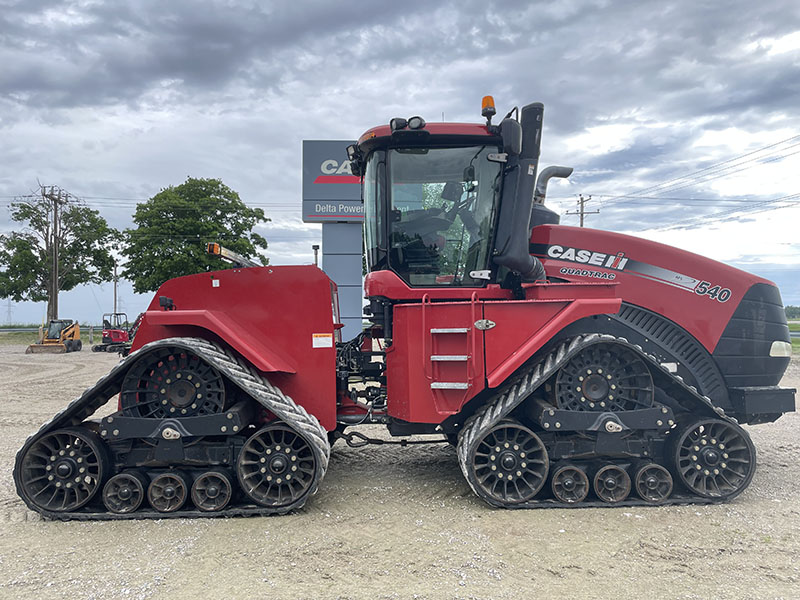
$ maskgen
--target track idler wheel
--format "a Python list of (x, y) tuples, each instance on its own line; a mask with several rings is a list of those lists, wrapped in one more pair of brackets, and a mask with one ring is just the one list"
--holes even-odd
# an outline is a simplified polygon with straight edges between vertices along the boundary
[(756, 467), (756, 455), (755, 448), (747, 432), (737, 425), (718, 419), (704, 419), (685, 427), (678, 437), (674, 447), (675, 468), (681, 481), (691, 492), (706, 498), (730, 499), (738, 495), (750, 484)]
[(631, 482), (630, 477), (624, 468), (614, 465), (607, 465), (598, 470), (594, 478), (593, 484), (595, 493), (600, 500), (609, 503), (617, 503), (627, 498), (631, 490)]
[(209, 512), (219, 511), (225, 508), (231, 500), (233, 493), (233, 489), (231, 476), (226, 472), (216, 470), (203, 473), (196, 478), (191, 488), (191, 499), (196, 508), (202, 511)]
[(556, 470), (552, 475), (551, 486), (554, 497), (559, 501), (568, 504), (578, 503), (584, 500), (587, 496), (590, 489), (590, 484), (587, 474), (580, 468), (573, 465), (564, 465)]
[(140, 358), (127, 373), (123, 381), (120, 397), (120, 407), (125, 416), (154, 418), (187, 417), (219, 413), (226, 409), (226, 397), (223, 379), (218, 371), (195, 354), (183, 348), (163, 347), (149, 352)]
[(75, 427), (58, 430), (45, 434), (28, 447), (18, 463), (17, 485), (21, 496), (28, 502), (45, 511), (62, 512), (75, 511), (90, 502), (101, 487), (108, 469), (106, 449), (99, 437), (94, 432), (82, 427)]
[(667, 500), (672, 492), (673, 488), (673, 478), (667, 469), (660, 465), (654, 463), (650, 463), (642, 466), (638, 469), (634, 477), (635, 489), (640, 498), (650, 503), (656, 504), (661, 503)]
[(267, 426), (253, 434), (245, 443), (239, 455), (237, 463), (237, 476), (242, 489), (249, 499), (260, 505), (275, 508), (286, 508), (296, 503), (306, 495), (314, 482), (318, 466), (312, 449), (307, 440), (291, 428), (281, 423), (276, 423)]
[(654, 391), (651, 373), (643, 360), (630, 350), (617, 344), (599, 343), (587, 347), (576, 355), (559, 370), (555, 382), (555, 398), (558, 407), (565, 410), (588, 411), (621, 411), (648, 408), (653, 404)]
[(156, 510), (160, 512), (167, 513), (176, 511), (184, 505), (187, 499), (189, 487), (187, 483), (189, 480), (186, 474), (178, 471), (173, 471), (160, 474), (153, 479), (148, 488), (147, 493), (148, 500), (151, 506)]
[(144, 474), (133, 471), (118, 474), (109, 479), (103, 489), (102, 500), (107, 509), (113, 513), (120, 514), (126, 514), (134, 512), (142, 505), (145, 495), (145, 490), (148, 484), (148, 479)]
[(510, 506), (531, 500), (542, 488), (546, 481), (549, 468), (549, 458), (544, 444), (534, 432), (516, 421), (504, 421), (492, 428), (481, 440), (472, 454), (470, 462), (470, 470), (477, 493), (491, 504), (502, 506)]

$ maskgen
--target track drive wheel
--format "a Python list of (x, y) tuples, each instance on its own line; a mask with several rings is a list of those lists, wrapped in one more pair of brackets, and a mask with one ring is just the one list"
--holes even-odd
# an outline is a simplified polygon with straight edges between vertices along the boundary
[(644, 361), (630, 350), (617, 344), (599, 343), (587, 347), (576, 355), (559, 370), (555, 382), (555, 397), (558, 407), (565, 410), (588, 411), (621, 411), (648, 408), (652, 405), (654, 394), (652, 376)]
[(607, 465), (598, 470), (594, 478), (594, 491), (598, 498), (607, 503), (617, 503), (627, 498), (631, 490), (631, 479), (625, 469), (615, 465)]
[(66, 512), (77, 510), (90, 502), (101, 487), (108, 469), (108, 460), (104, 444), (95, 433), (82, 427), (55, 430), (44, 435), (32, 444), (21, 457), (16, 470), (18, 491), (26, 501), (45, 511)]
[(153, 479), (148, 488), (147, 493), (148, 500), (151, 506), (156, 510), (160, 512), (167, 513), (176, 511), (184, 505), (188, 496), (188, 477), (183, 473), (179, 471), (172, 471), (159, 474)]
[(497, 506), (511, 506), (531, 500), (542, 488), (546, 481), (549, 468), (549, 458), (543, 442), (532, 430), (515, 421), (510, 420), (499, 423), (486, 433), (477, 445), (469, 458), (468, 475), (478, 495), (491, 504)]
[(136, 361), (124, 378), (120, 398), (120, 406), (125, 416), (163, 419), (171, 417), (190, 417), (222, 412), (226, 407), (225, 387), (222, 377), (218, 371), (191, 351), (176, 347), (162, 347), (146, 354)]
[(675, 469), (682, 483), (692, 492), (700, 496), (708, 498), (730, 499), (738, 495), (750, 484), (756, 467), (756, 455), (755, 448), (747, 432), (737, 425), (718, 419), (702, 419), (685, 427), (677, 438), (674, 448)]
[(211, 512), (219, 511), (225, 508), (231, 500), (233, 492), (233, 488), (230, 475), (226, 472), (219, 470), (214, 470), (203, 473), (196, 478), (191, 489), (191, 497), (195, 507), (202, 511)]
[(145, 489), (148, 483), (147, 477), (142, 473), (134, 471), (127, 471), (114, 476), (104, 485), (102, 496), (104, 504), (109, 511), (118, 514), (126, 514), (134, 512), (142, 505), (145, 495)]
[(568, 504), (572, 504), (580, 502), (584, 500), (588, 494), (590, 487), (589, 479), (584, 471), (579, 467), (572, 465), (564, 465), (559, 468), (552, 474), (551, 487), (554, 497), (559, 501)]
[(639, 496), (647, 502), (655, 504), (661, 503), (667, 500), (673, 489), (673, 478), (667, 469), (660, 465), (654, 463), (650, 463), (643, 466), (638, 469), (634, 478), (635, 488)]
[(293, 429), (282, 423), (274, 423), (263, 428), (252, 435), (245, 443), (240, 452), (237, 464), (237, 476), (242, 489), (249, 499), (260, 505), (278, 509), (289, 509), (305, 496), (314, 483), (318, 467), (313, 450), (306, 439)]

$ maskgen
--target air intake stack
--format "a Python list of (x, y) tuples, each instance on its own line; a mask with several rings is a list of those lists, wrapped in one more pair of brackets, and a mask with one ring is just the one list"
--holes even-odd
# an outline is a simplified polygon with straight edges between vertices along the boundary
[[(531, 282), (545, 279), (544, 269), (539, 261), (529, 253), (530, 221), (540, 150), (544, 106), (540, 103), (532, 103), (521, 110), (520, 120), (522, 141), (521, 148), (517, 155), (509, 154), (506, 171), (494, 254), (494, 263), (519, 274), (523, 282)], [(511, 130), (510, 119), (506, 119), (501, 126), (506, 125), (506, 129)]]

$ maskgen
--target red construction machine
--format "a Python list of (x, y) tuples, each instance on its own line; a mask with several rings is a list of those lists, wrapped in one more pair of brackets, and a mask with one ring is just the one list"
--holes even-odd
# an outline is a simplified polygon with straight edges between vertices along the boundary
[[(236, 268), (178, 278), (163, 284), (144, 315), (130, 355), (31, 437), (18, 454), (14, 474), (18, 492), (30, 508), (54, 519), (149, 518), (283, 513), (301, 507), (320, 485), (328, 465), (331, 439), (361, 445), (371, 441), (355, 424), (383, 424), (393, 436), (432, 434), (455, 445), (458, 464), (473, 492), (495, 507), (620, 505), (725, 501), (743, 492), (757, 468), (755, 450), (744, 424), (769, 423), (794, 408), (794, 390), (777, 387), (791, 356), (790, 337), (778, 289), (771, 282), (686, 251), (620, 234), (558, 225), (558, 216), (543, 205), (548, 178), (569, 175), (570, 169), (550, 167), (537, 176), (543, 107), (533, 103), (493, 124), (494, 107), (487, 100), (481, 124), (427, 123), (421, 118), (397, 119), (366, 132), (348, 151), (352, 171), (362, 179), (370, 325), (353, 340), (341, 341), (336, 284), (314, 266)], [(89, 417), (112, 399), (119, 410), (98, 420)]]
[(128, 318), (126, 313), (117, 312), (113, 313), (105, 313), (103, 316), (101, 343), (92, 346), (92, 352), (121, 352), (130, 346), (131, 337), (129, 327)]

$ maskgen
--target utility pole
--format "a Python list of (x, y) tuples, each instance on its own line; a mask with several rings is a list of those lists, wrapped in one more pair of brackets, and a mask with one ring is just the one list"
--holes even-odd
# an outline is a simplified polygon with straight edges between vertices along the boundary
[(60, 289), (59, 278), (59, 256), (60, 234), (60, 208), (62, 204), (67, 202), (69, 195), (61, 189), (54, 186), (50, 186), (49, 193), (46, 186), (41, 186), (41, 192), (43, 199), (47, 200), (52, 203), (52, 233), (50, 237), (51, 250), (52, 254), (52, 265), (49, 308), (48, 313), (48, 320), (58, 319), (58, 297)]
[(11, 298), (8, 298), (7, 305), (7, 322), (9, 325), (12, 321), (12, 303)]
[(578, 210), (575, 212), (567, 212), (564, 214), (578, 214), (580, 219), (580, 227), (584, 227), (584, 216), (587, 214), (599, 214), (600, 210), (592, 211), (585, 211), (585, 203), (592, 199), (591, 194), (586, 197), (579, 193), (578, 204)]
[(113, 290), (113, 314), (118, 312), (117, 308), (118, 302), (117, 303), (118, 298), (117, 291), (118, 280), (117, 271), (117, 264), (115, 260), (114, 265)]

